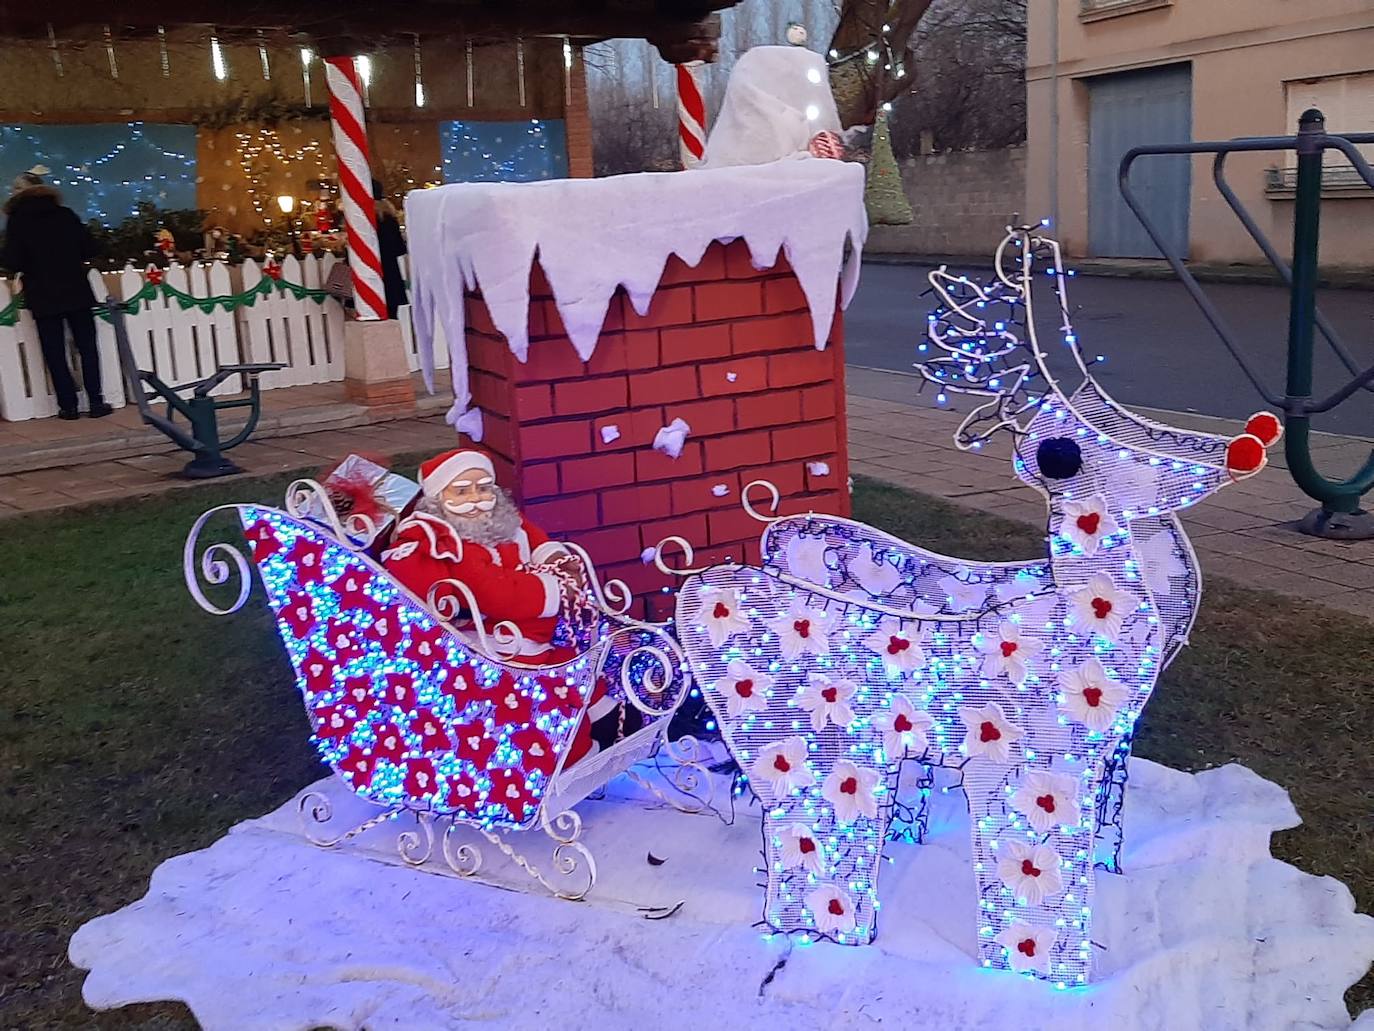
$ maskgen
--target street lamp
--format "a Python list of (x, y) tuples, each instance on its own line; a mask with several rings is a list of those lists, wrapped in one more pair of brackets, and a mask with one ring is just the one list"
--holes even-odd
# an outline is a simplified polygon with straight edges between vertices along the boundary
[(289, 216), (294, 210), (296, 202), (295, 198), (290, 195), (279, 195), (277, 199), (278, 206), (283, 214)]
[(291, 195), (278, 195), (277, 200), (278, 206), (285, 218), (292, 249), (292, 253), (299, 257), (300, 253), (299, 244), (294, 222), (291, 216), (296, 206), (296, 199)]

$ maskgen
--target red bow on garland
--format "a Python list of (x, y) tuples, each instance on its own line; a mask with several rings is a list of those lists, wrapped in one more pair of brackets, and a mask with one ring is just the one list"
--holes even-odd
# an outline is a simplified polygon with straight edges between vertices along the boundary
[(165, 273), (163, 269), (151, 265), (146, 269), (145, 276), (146, 280), (149, 284), (156, 285), (160, 285), (163, 281)]
[(274, 262), (268, 262), (264, 268), (264, 273), (271, 279), (275, 281), (280, 281), (282, 276), (282, 267)]

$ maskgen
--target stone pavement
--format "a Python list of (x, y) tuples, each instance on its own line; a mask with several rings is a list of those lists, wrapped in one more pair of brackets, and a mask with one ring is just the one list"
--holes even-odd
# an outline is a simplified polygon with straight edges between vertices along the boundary
[[(1289, 478), (1280, 447), (1270, 451), (1270, 464), (1260, 474), (1230, 486), (1183, 513), (1182, 520), (1200, 560), (1204, 577), (1220, 576), (1245, 586), (1268, 589), (1374, 617), (1374, 541), (1338, 542), (1303, 536), (1290, 525), (1316, 506)], [(957, 450), (952, 435), (962, 416), (957, 412), (849, 394), (851, 472), (876, 478), (985, 512), (1043, 527), (1046, 517), (1043, 498), (1014, 479), (1010, 464), (1010, 439), (1004, 434), (977, 454)], [(1334, 474), (1357, 467), (1370, 452), (1369, 441), (1313, 434), (1314, 456), (1318, 466)], [(1173, 425), (1222, 434), (1239, 433), (1240, 423), (1208, 417), (1141, 410), (1141, 414)]]
[[(1248, 586), (1269, 589), (1374, 617), (1374, 542), (1333, 542), (1302, 536), (1289, 525), (1314, 507), (1290, 480), (1276, 449), (1266, 470), (1207, 499), (1182, 517), (1205, 572)], [(963, 453), (953, 446), (953, 432), (961, 417), (957, 413), (919, 405), (909, 377), (850, 369), (849, 416), (851, 471), (1007, 518), (1043, 526), (1045, 516), (1042, 498), (1013, 479), (1005, 435), (980, 453)], [(453, 444), (454, 434), (439, 415), (362, 425), (355, 407), (331, 398), (328, 387), (273, 390), (281, 406), (294, 394), (303, 404), (297, 415), (270, 425), (231, 455), (253, 475), (322, 468), (351, 450), (392, 455), (440, 450)], [(195, 485), (174, 475), (186, 461), (184, 453), (167, 450), (160, 437), (141, 453), (111, 454), (94, 441), (63, 464), (0, 475), (0, 516), (61, 508), (85, 502), (144, 496)], [(1318, 465), (1334, 474), (1355, 467), (1369, 453), (1369, 441), (1314, 434)], [(1239, 431), (1239, 423), (1185, 414), (1141, 412), (1179, 426), (1229, 434)], [(111, 423), (119, 416), (96, 422), (28, 424), (30, 434), (108, 426), (111, 439), (125, 431)], [(11, 434), (20, 424), (0, 423), (0, 449), (23, 446)], [(320, 423), (330, 428), (308, 431)]]

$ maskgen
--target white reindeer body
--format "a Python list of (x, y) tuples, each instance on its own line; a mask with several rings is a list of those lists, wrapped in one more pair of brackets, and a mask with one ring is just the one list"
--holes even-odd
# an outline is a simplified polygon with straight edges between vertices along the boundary
[[(1095, 836), (1120, 784), (1112, 775), (1162, 668), (1186, 638), (1198, 600), (1197, 566), (1174, 513), (1230, 481), (1228, 440), (1151, 424), (1118, 407), (1089, 377), (1072, 394), (1059, 391), (1031, 334), (1030, 362), (998, 377), (1019, 392), (1034, 373), (1050, 387), (1031, 402), (991, 392), (997, 427), (1012, 427), (1023, 414), (1014, 461), (1017, 474), (1047, 497), (1050, 531), (1046, 558), (1031, 563), (969, 563), (931, 553), (854, 521), (811, 515), (773, 520), (763, 539), (764, 567), (719, 566), (688, 576), (678, 596), (676, 622), (682, 644), (728, 746), (764, 807), (765, 923), (780, 931), (863, 945), (875, 934), (878, 911), (877, 869), (889, 831), (902, 762), (959, 769), (970, 808), (980, 961), (1074, 986), (1090, 979)], [(1018, 230), (1022, 265), (1017, 298), (1029, 309), (1031, 255), (1040, 242)], [(1013, 353), (999, 324), (994, 358)]]

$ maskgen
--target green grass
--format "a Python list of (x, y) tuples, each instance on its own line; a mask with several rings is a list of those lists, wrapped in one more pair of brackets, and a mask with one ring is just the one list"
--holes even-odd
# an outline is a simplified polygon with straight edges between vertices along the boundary
[[(80, 1001), (81, 974), (66, 961), (66, 942), (81, 923), (142, 896), (154, 866), (169, 856), (209, 845), (234, 822), (272, 810), (320, 773), (287, 664), (259, 595), (235, 616), (215, 619), (194, 606), (181, 585), (181, 538), (200, 510), (227, 501), (278, 501), (288, 477), (217, 484), (153, 499), (0, 522), (0, 674), (0, 1027), (194, 1027), (185, 1007), (161, 1003), (94, 1015)], [(1238, 760), (1289, 789), (1306, 825), (1276, 837), (1274, 853), (1306, 870), (1338, 877), (1352, 889), (1362, 910), (1374, 910), (1374, 763), (1369, 754), (1371, 623), (1339, 613), (1210, 581), (1192, 647), (1169, 669), (1143, 720), (1136, 753), (1189, 771)], [(949, 553), (982, 559), (1030, 558), (1042, 546), (1033, 530), (869, 481), (858, 482), (855, 517)], [(1367, 977), (1347, 998), (1355, 1010), (1374, 1004), (1374, 977)]]

